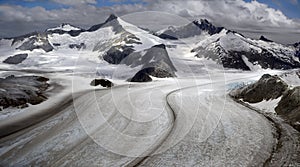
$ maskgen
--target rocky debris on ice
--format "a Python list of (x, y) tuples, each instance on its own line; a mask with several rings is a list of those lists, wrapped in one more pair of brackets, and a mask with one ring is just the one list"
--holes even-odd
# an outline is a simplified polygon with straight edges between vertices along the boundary
[(149, 76), (153, 76), (158, 78), (162, 78), (175, 77), (175, 74), (171, 72), (165, 68), (162, 68), (158, 66), (156, 67), (151, 67), (145, 68), (136, 73), (133, 78), (129, 79), (131, 83), (132, 82), (148, 82), (152, 81), (152, 78)]
[(87, 46), (83, 43), (79, 43), (81, 44), (71, 44), (70, 43), (69, 48), (73, 49), (77, 48), (76, 49), (80, 50), (81, 49), (85, 49), (86, 47)]
[(47, 98), (44, 93), (50, 85), (46, 82), (50, 79), (44, 77), (38, 76), (16, 76), (12, 75), (5, 78), (0, 78), (0, 105), (2, 108), (13, 107), (28, 107), (27, 103), (29, 103), (33, 105), (38, 104), (46, 100)]
[(23, 62), (28, 56), (28, 54), (16, 54), (16, 55), (8, 57), (8, 58), (3, 61), (3, 63), (10, 64), (19, 64)]
[(138, 72), (130, 79), (128, 80), (131, 82), (148, 82), (152, 81), (152, 78), (150, 77), (148, 72), (146, 72), (150, 69), (147, 68), (145, 69), (143, 69)]
[(90, 85), (92, 86), (96, 86), (101, 85), (103, 87), (107, 87), (108, 88), (114, 86), (114, 85), (110, 80), (104, 79), (95, 79), (91, 81)]

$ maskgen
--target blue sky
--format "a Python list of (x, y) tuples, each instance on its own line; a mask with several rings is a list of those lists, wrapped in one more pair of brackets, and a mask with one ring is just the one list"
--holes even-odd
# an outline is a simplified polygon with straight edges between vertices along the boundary
[[(293, 0), (257, 0), (257, 1), (268, 5), (269, 7), (280, 10), (281, 11), (287, 16), (290, 18), (300, 18), (300, 1), (298, 0), (297, 1)], [(252, 0), (245, 0), (246, 2), (250, 2)]]
[[(266, 4), (270, 7), (281, 11), (287, 16), (290, 18), (300, 18), (300, 1), (294, 0), (256, 0), (259, 2)], [(69, 6), (53, 2), (54, 1), (46, 0), (0, 0), (0, 4), (20, 5), (26, 7), (32, 7), (41, 6), (48, 10), (55, 9), (64, 8), (68, 8)], [(142, 0), (97, 0), (97, 4), (93, 4), (99, 7), (111, 6), (115, 5), (124, 4), (137, 4), (135, 3), (142, 4), (147, 4), (142, 2)], [(245, 0), (246, 2), (250, 2), (252, 0)]]

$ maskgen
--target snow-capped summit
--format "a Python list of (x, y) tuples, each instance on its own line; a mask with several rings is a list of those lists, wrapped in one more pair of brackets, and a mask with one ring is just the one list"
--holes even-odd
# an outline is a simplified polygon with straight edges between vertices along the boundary
[(204, 57), (215, 60), (220, 63), (226, 68), (232, 68), (246, 70), (255, 70), (260, 68), (267, 69), (267, 68), (274, 69), (291, 69), (300, 67), (300, 61), (296, 48), (292, 46), (288, 46), (276, 43), (263, 37), (258, 40), (247, 38), (239, 33), (233, 31), (227, 30), (225, 34), (224, 30), (219, 33), (209, 36), (205, 38), (198, 43), (196, 48), (191, 51), (196, 52), (198, 57)]
[(117, 19), (118, 17), (116, 15), (112, 14), (106, 19), (107, 20), (103, 23), (102, 23), (94, 25), (87, 30), (88, 31), (90, 32), (95, 31), (102, 27), (106, 24)]
[(57, 27), (51, 28), (46, 30), (46, 31), (51, 32), (51, 31), (60, 30), (68, 32), (68, 31), (72, 31), (73, 30), (74, 31), (81, 30), (81, 29), (72, 25), (68, 23), (63, 23)]
[[(221, 27), (217, 27), (205, 19), (196, 20), (184, 26), (178, 27), (171, 26), (164, 30), (160, 31), (154, 35), (150, 32), (142, 29), (125, 21), (113, 14), (112, 13), (103, 23), (97, 24), (86, 30), (67, 24), (62, 24), (58, 27), (49, 29), (44, 32), (36, 32), (7, 40), (2, 47), (11, 48), (11, 57), (20, 52), (28, 54), (30, 60), (32, 52), (42, 52), (48, 55), (54, 54), (55, 55), (64, 54), (69, 52), (74, 55), (79, 54), (78, 51), (83, 51), (93, 55), (93, 61), (105, 61), (111, 64), (120, 64), (126, 58), (136, 57), (138, 54), (143, 60), (145, 51), (156, 46), (163, 44), (168, 47), (162, 50), (167, 50), (172, 47), (170, 51), (177, 55), (179, 51), (188, 50), (182, 48), (181, 43), (164, 39), (171, 39), (175, 40), (182, 39), (191, 46), (193, 46), (192, 52), (187, 53), (197, 57), (202, 57), (214, 60), (227, 68), (232, 68), (246, 70), (253, 70), (257, 68), (286, 69), (300, 68), (300, 45), (298, 44), (288, 46), (279, 44), (268, 39), (262, 36), (259, 40), (255, 40), (248, 38), (237, 32)], [(53, 62), (51, 57), (42, 58), (47, 62)], [(31, 60), (38, 65), (40, 62)], [(180, 49), (176, 50), (177, 46)]]
[(207, 33), (211, 35), (221, 32), (224, 28), (225, 27), (217, 27), (215, 26), (207, 20), (205, 19), (198, 19), (200, 20), (196, 20), (192, 22), (202, 30), (205, 31), (209, 32)]
[(258, 39), (266, 42), (275, 42), (271, 40), (263, 36), (262, 36)]
[(207, 34), (212, 35), (221, 32), (223, 29), (223, 27), (217, 27), (215, 26), (207, 20), (205, 19), (198, 19), (200, 20), (196, 20), (184, 26), (176, 27), (171, 26), (164, 30), (157, 32), (157, 36), (164, 39), (180, 39), (192, 37), (204, 34)]

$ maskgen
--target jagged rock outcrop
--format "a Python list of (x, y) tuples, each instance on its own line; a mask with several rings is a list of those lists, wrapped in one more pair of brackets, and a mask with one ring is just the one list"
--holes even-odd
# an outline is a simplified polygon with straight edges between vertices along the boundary
[(219, 33), (225, 28), (223, 27), (217, 27), (215, 26), (206, 19), (199, 19), (201, 20), (197, 20), (193, 21), (194, 24), (201, 29), (201, 30), (206, 31), (211, 35)]
[(258, 39), (266, 42), (275, 42), (271, 40), (266, 38), (267, 37), (262, 36)]
[(223, 67), (227, 68), (231, 68), (245, 70), (254, 70), (259, 68), (268, 69), (278, 69), (285, 70), (289, 69), (300, 68), (300, 57), (299, 53), (295, 47), (278, 44), (274, 42), (270, 45), (270, 41), (262, 40), (254, 40), (244, 37), (243, 35), (233, 31), (227, 30), (226, 33), (223, 31), (217, 35), (213, 35), (199, 42), (199, 46), (190, 51), (196, 53), (195, 57), (202, 57), (214, 60), (218, 63), (223, 65)]
[(0, 105), (2, 108), (13, 107), (26, 107), (28, 102), (29, 103), (33, 105), (38, 104), (42, 102), (48, 98), (44, 95), (44, 93), (50, 85), (46, 82), (50, 79), (44, 77), (36, 76), (23, 76), (17, 77), (13, 75), (12, 75), (5, 78), (0, 78), (0, 88), (1, 86), (0, 95)]
[(16, 49), (24, 50), (28, 50), (32, 51), (36, 49), (42, 49), (46, 52), (49, 52), (53, 50), (54, 49), (52, 45), (49, 42), (47, 38), (47, 36), (42, 35), (40, 36), (33, 36), (28, 39), (23, 44)]
[(138, 72), (130, 79), (128, 80), (131, 82), (148, 82), (152, 81), (152, 79), (149, 75), (147, 67), (146, 69), (143, 69)]
[(295, 87), (291, 89), (282, 79), (277, 76), (273, 76), (266, 74), (261, 77), (261, 79), (254, 83), (245, 87), (239, 88), (230, 92), (230, 96), (236, 99), (240, 99), (245, 102), (254, 103), (258, 103), (264, 100), (268, 101), (276, 99), (280, 97), (281, 98), (277, 105), (274, 109), (276, 113), (287, 121), (291, 125), (300, 132), (300, 86)]
[(167, 29), (161, 32), (156, 33), (157, 36), (163, 39), (167, 39), (176, 40), (182, 38), (187, 38), (192, 37), (197, 35), (201, 35), (204, 31), (205, 32), (211, 35), (218, 33), (222, 31), (223, 27), (217, 27), (210, 23), (208, 20), (204, 19), (199, 19), (201, 20), (197, 20), (193, 21), (193, 22), (181, 27), (175, 27), (171, 26)]
[(175, 74), (173, 73), (169, 73), (171, 72), (163, 68), (159, 67), (149, 67), (144, 69), (143, 69), (136, 73), (133, 78), (130, 79), (130, 82), (148, 82), (152, 81), (152, 78), (149, 76), (153, 76), (158, 78), (162, 78), (175, 77)]
[(294, 46), (296, 50), (295, 56), (299, 58), (300, 60), (300, 42), (296, 43), (295, 42)]
[(143, 54), (139, 53), (135, 53), (131, 55), (121, 62), (132, 67), (135, 67), (142, 66), (142, 69), (137, 73), (136, 73), (134, 77), (130, 79), (130, 81), (135, 82), (147, 82), (153, 80), (148, 76), (150, 75), (159, 78), (161, 78), (176, 77), (175, 72), (177, 71), (169, 57), (168, 53), (164, 44), (159, 44), (161, 45), (156, 45), (151, 48), (146, 50)]
[(11, 56), (4, 60), (3, 63), (10, 64), (19, 64), (23, 62), (28, 56), (28, 54), (16, 54), (18, 55)]
[(300, 131), (300, 88), (299, 86), (288, 90), (282, 97), (280, 101), (275, 109), (276, 113), (281, 116), (287, 119), (291, 124), (293, 126), (299, 131)]
[(114, 64), (120, 64), (123, 59), (126, 58), (126, 57), (134, 52), (134, 50), (132, 46), (114, 46), (110, 48), (103, 57), (103, 59), (109, 63)]
[(264, 74), (258, 81), (245, 87), (236, 90), (230, 93), (232, 97), (236, 98), (237, 99), (241, 99), (246, 102), (252, 103), (256, 103), (260, 102), (264, 100), (269, 100), (276, 99), (283, 95), (286, 90), (288, 89), (288, 85), (280, 78), (277, 76), (272, 76), (268, 74)]

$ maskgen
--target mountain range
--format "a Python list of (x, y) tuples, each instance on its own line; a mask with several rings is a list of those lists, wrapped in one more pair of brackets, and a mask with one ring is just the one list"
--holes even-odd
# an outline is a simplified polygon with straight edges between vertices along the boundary
[[(50, 55), (58, 53), (66, 53), (85, 52), (94, 55), (87, 58), (99, 61), (104, 61), (111, 65), (122, 64), (132, 68), (139, 67), (135, 72), (147, 68), (152, 67), (158, 71), (164, 71), (165, 73), (156, 74), (152, 72), (151, 75), (158, 77), (166, 77), (175, 76), (176, 68), (173, 64), (169, 54), (171, 49), (180, 49), (184, 45), (189, 47), (188, 52), (194, 58), (211, 60), (217, 64), (221, 65), (226, 69), (250, 70), (265, 69), (279, 69), (286, 70), (300, 67), (300, 47), (299, 43), (291, 45), (285, 45), (274, 42), (262, 36), (261, 38), (257, 40), (248, 38), (237, 32), (221, 27), (216, 27), (207, 20), (203, 19), (196, 20), (186, 25), (178, 27), (171, 26), (166, 29), (153, 33), (128, 23), (114, 15), (110, 15), (108, 19), (103, 23), (94, 25), (87, 30), (65, 23), (57, 27), (50, 28), (43, 32), (35, 32), (21, 36), (12, 38), (1, 39), (0, 44), (0, 48), (7, 54), (1, 58), (4, 63), (12, 65), (28, 66), (38, 66), (45, 65), (45, 62), (54, 63)], [(33, 61), (25, 60), (32, 58), (35, 52), (43, 52), (44, 58), (43, 64), (39, 61), (31, 60)], [(179, 53), (173, 50), (172, 54), (176, 54), (180, 57)], [(23, 55), (21, 60), (17, 55)], [(25, 59), (24, 55), (27, 55)]]

